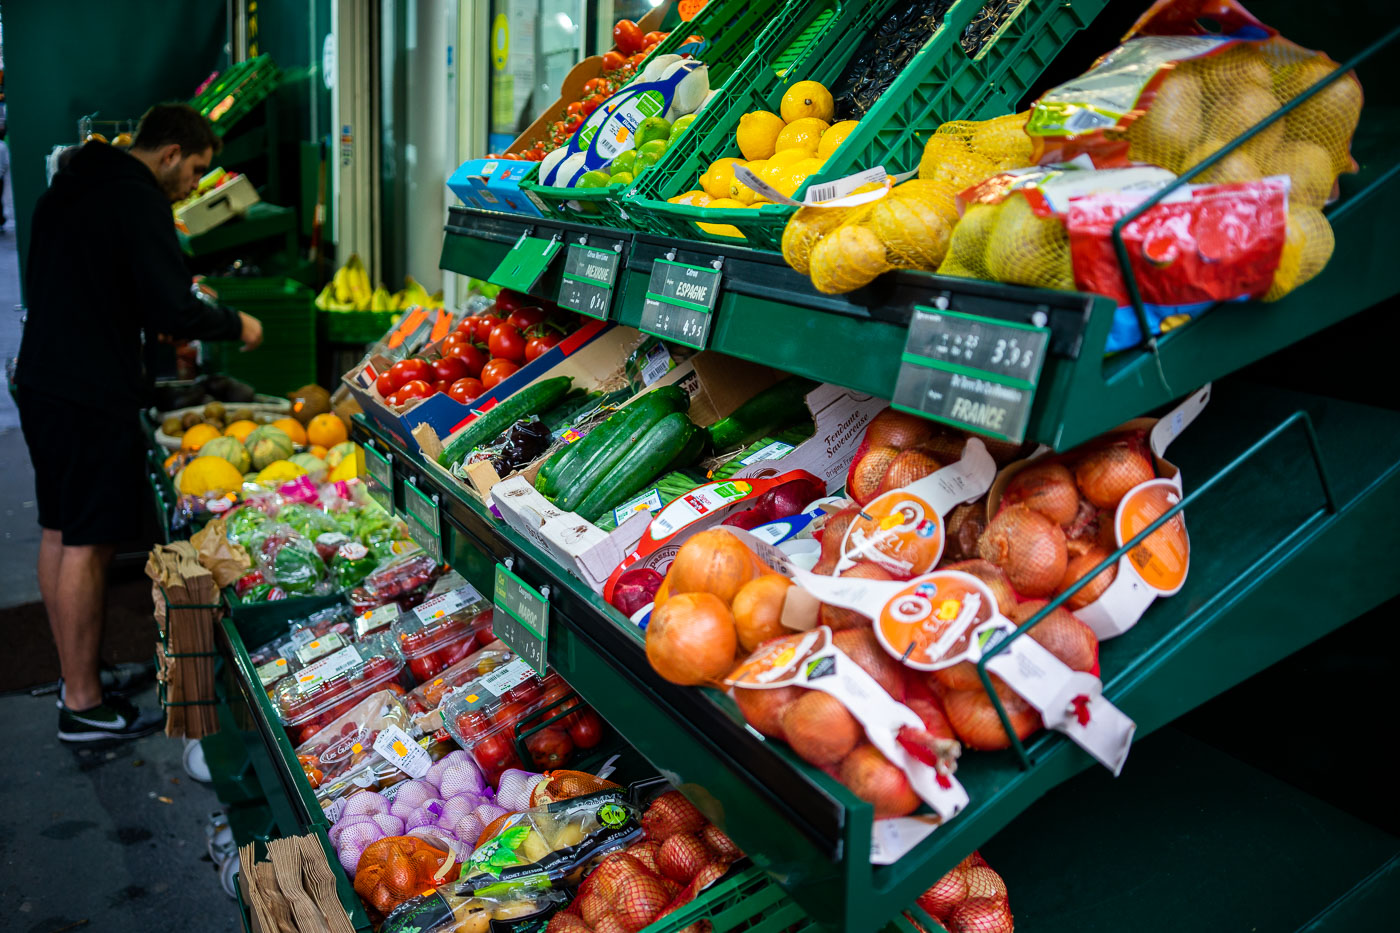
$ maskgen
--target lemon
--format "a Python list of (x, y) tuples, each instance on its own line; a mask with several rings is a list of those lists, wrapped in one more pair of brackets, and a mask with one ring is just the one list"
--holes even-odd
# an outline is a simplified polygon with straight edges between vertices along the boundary
[(716, 198), (724, 198), (729, 196), (729, 185), (733, 178), (733, 165), (743, 161), (729, 156), (715, 161), (701, 178), (701, 186), (707, 195)]
[(787, 125), (777, 136), (776, 147), (778, 151), (793, 148), (805, 149), (810, 155), (816, 153), (821, 137), (829, 128), (828, 123), (816, 118), (801, 118)]
[(784, 95), (781, 101), (780, 110), (783, 120), (789, 123), (805, 118), (815, 118), (828, 123), (834, 115), (834, 102), (831, 94), (823, 85), (815, 81), (800, 81), (793, 85)]
[(668, 199), (668, 203), (681, 204), (702, 207), (711, 202), (712, 198), (709, 194), (704, 191), (698, 190), (692, 190)]
[(779, 150), (768, 161), (772, 164), (787, 166), (793, 165), (810, 157), (810, 153), (804, 148), (797, 147)]
[(736, 133), (736, 142), (746, 160), (765, 159), (774, 154), (777, 148), (785, 148), (775, 146), (775, 141), (784, 129), (784, 121), (777, 115), (767, 111), (755, 111), (742, 115)]
[(848, 136), (858, 125), (858, 121), (849, 120), (836, 123), (822, 134), (817, 150), (817, 155), (824, 158), (828, 157), (836, 151)]

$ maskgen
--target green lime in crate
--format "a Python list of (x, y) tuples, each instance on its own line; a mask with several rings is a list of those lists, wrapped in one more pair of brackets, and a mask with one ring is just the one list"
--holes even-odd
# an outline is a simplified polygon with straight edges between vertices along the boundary
[[(917, 169), (924, 144), (939, 125), (950, 120), (987, 118), (1009, 113), (1056, 54), (1107, 5), (1105, 0), (942, 0), (913, 4), (885, 0), (841, 13), (824, 35), (812, 37), (820, 4), (808, 4), (799, 23), (773, 24), (763, 35), (753, 56), (742, 65), (738, 91), (713, 112), (707, 106), (703, 133), (693, 133), (689, 147), (668, 155), (626, 195), (628, 212), (650, 232), (673, 237), (732, 243), (743, 237), (747, 246), (778, 251), (792, 206), (766, 204), (756, 208), (707, 209), (670, 201), (700, 186), (700, 176), (716, 159), (742, 156), (734, 136), (742, 115), (759, 109), (779, 113), (784, 93), (799, 80), (814, 80), (830, 88), (837, 100), (835, 121), (855, 116), (860, 119), (837, 149), (795, 191), (799, 201), (811, 186), (881, 164), (891, 173)], [(898, 35), (919, 35), (915, 14), (932, 17), (938, 26), (892, 78), (880, 69)], [(867, 72), (875, 90), (848, 87), (852, 73)]]
[[(673, 54), (684, 46), (693, 45), (689, 40), (694, 34), (703, 37), (704, 43), (694, 56), (707, 66), (709, 85), (714, 95), (706, 107), (724, 98), (729, 80), (753, 51), (758, 37), (778, 17), (786, 14), (787, 0), (711, 0), (688, 22), (680, 22), (643, 63), (643, 67), (659, 56)], [(632, 230), (648, 230), (631, 218), (622, 199), (634, 182), (617, 183), (596, 187), (556, 187), (537, 184), (538, 168), (520, 186), (545, 211), (565, 220)], [(698, 137), (693, 123), (688, 130), (672, 139), (667, 149), (685, 146)], [(638, 178), (652, 172), (652, 167), (633, 174)]]

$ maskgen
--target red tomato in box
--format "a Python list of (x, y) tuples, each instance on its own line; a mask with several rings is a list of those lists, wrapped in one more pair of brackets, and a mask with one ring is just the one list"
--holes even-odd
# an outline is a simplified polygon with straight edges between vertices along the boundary
[(396, 361), (390, 368), (389, 373), (396, 381), (399, 388), (403, 387), (411, 381), (426, 381), (431, 379), (431, 366), (426, 360), (415, 358)]
[(449, 387), (448, 394), (454, 400), (462, 404), (467, 404), (482, 394), (485, 390), (484, 386), (479, 379), (468, 377), (456, 381)]
[(467, 369), (466, 377), (479, 377), (481, 371), (489, 359), (487, 354), (480, 348), (469, 341), (464, 341), (452, 348), (451, 355), (463, 362)]
[(435, 378), (434, 381), (449, 385), (459, 379), (465, 378), (471, 375), (468, 364), (463, 360), (454, 356), (446, 356), (432, 363)]
[(494, 359), (486, 364), (481, 373), (481, 381), (485, 390), (491, 389), (515, 373), (519, 368), (518, 364), (506, 359)]

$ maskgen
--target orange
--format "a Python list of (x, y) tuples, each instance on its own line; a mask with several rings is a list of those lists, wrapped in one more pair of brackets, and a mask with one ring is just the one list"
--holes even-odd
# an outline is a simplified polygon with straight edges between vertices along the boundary
[[(329, 448), (348, 440), (348, 434), (345, 424), (337, 415), (327, 413), (317, 415), (311, 419), (307, 426), (304, 438), (297, 443), (305, 443), (309, 440), (311, 444), (325, 448)], [(297, 437), (293, 436), (294, 442)]]
[(289, 436), (296, 446), (305, 446), (308, 442), (308, 436), (306, 430), (297, 419), (287, 417), (273, 421), (272, 426), (277, 427)]

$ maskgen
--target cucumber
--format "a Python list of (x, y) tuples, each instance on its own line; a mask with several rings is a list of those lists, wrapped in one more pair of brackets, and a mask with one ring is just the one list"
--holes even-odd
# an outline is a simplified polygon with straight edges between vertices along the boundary
[[(689, 409), (689, 395), (678, 386), (669, 385), (648, 393), (615, 413), (581, 440), (565, 450), (567, 456), (549, 473), (546, 494), (557, 496), (561, 508), (569, 510), (564, 504), (566, 493), (572, 493), (566, 501), (578, 503), (607, 468), (625, 453), (625, 447), (639, 439), (640, 434), (628, 441), (627, 437), (639, 427), (644, 431), (666, 414)], [(577, 488), (586, 475), (587, 485)]]
[(628, 445), (622, 456), (593, 487), (572, 510), (590, 523), (640, 491), (662, 473), (699, 431), (684, 413), (675, 412), (666, 415), (651, 426), (636, 443)]
[(716, 453), (721, 453), (742, 447), (761, 437), (809, 417), (805, 397), (818, 384), (800, 377), (790, 377), (763, 391), (742, 405), (733, 413), (706, 428)]
[(561, 376), (529, 385), (501, 401), (494, 407), (477, 418), (446, 445), (438, 460), (442, 466), (449, 467), (458, 462), (480, 444), (492, 440), (513, 423), (522, 418), (546, 410), (559, 402), (568, 391), (572, 381), (571, 377)]

